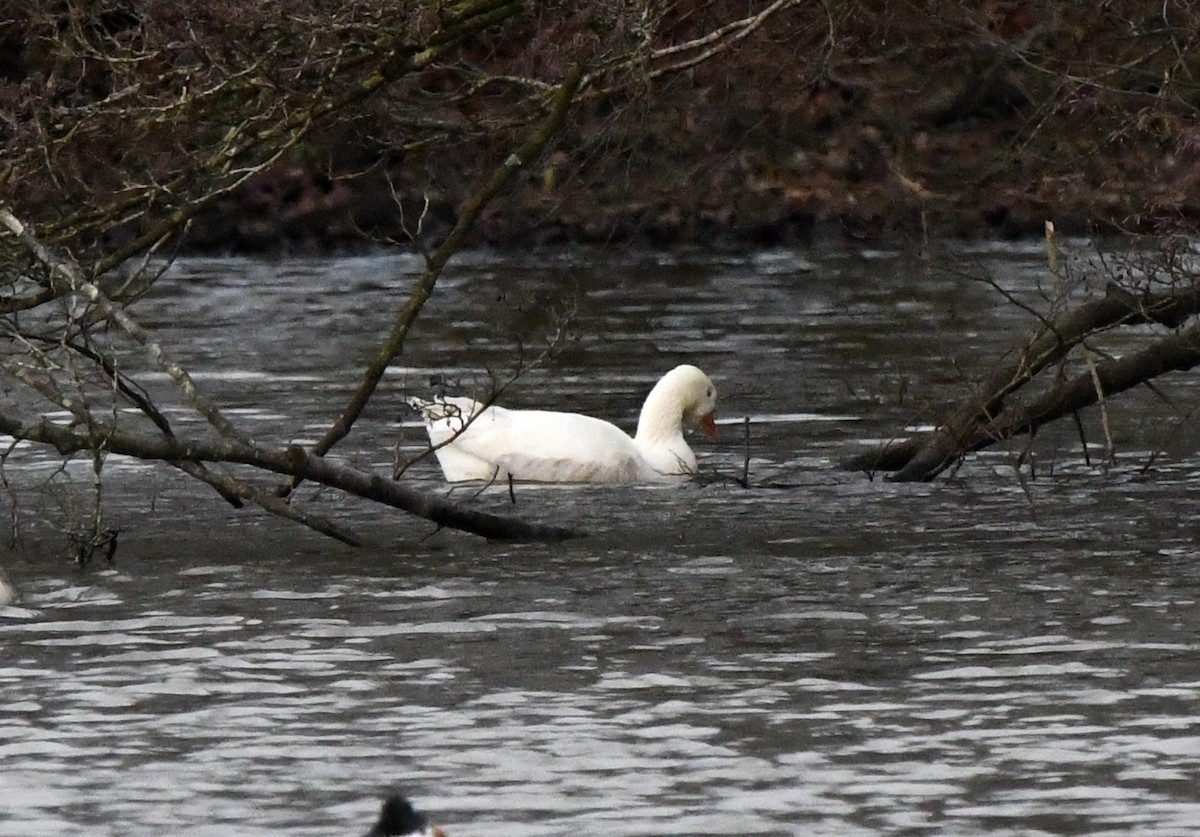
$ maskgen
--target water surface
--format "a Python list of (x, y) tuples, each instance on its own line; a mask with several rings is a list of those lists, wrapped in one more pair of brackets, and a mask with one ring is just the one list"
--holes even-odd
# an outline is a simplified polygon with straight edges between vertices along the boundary
[[(184, 477), (162, 468), (112, 460), (105, 514), (122, 531), (116, 564), (74, 569), (56, 538), (30, 523), (4, 564), (23, 596), (0, 617), (0, 835), (327, 835), (365, 832), (384, 786), (399, 785), (453, 835), (956, 834), (1190, 834), (1200, 820), (1200, 622), (1194, 493), (1200, 468), (1169, 407), (1146, 397), (1115, 408), (1121, 456), (1106, 464), (1084, 464), (1072, 431), (1043, 434), (1034, 473), (1013, 470), (1020, 447), (984, 454), (936, 485), (895, 485), (832, 467), (858, 444), (928, 420), (962, 377), (1030, 327), (1031, 317), (997, 291), (1040, 299), (1045, 275), (1041, 249), (991, 246), (953, 252), (954, 264), (901, 253), (830, 251), (727, 257), (564, 253), (516, 259), (476, 253), (450, 271), (373, 406), (338, 455), (381, 471), (420, 449), (420, 431), (398, 406), (402, 393), (428, 394), (431, 380), (481, 387), (556, 342), (552, 357), (511, 385), (504, 403), (588, 411), (632, 428), (643, 395), (661, 372), (684, 360), (704, 367), (722, 390), (723, 444), (695, 443), (709, 476), (740, 476), (749, 450), (750, 490), (721, 479), (681, 488), (534, 488), (455, 493), (480, 507), (587, 530), (587, 538), (553, 546), (491, 544), (307, 486), (301, 501), (361, 532), (373, 546), (356, 551), (252, 511), (233, 510)], [(217, 403), (260, 441), (306, 441), (324, 430), (412, 280), (415, 262), (381, 257), (292, 262), (210, 259), (179, 262), (140, 312)], [(59, 473), (32, 453), (5, 471), (20, 486), (53, 484), (63, 510), (44, 514), (51, 525), (87, 508), (88, 462)], [(445, 491), (429, 460), (406, 472), (414, 486)], [(1165, 388), (1184, 405), (1195, 387), (1183, 377)], [(152, 372), (147, 383), (161, 397), (172, 388)], [(189, 428), (185, 407), (169, 414)]]

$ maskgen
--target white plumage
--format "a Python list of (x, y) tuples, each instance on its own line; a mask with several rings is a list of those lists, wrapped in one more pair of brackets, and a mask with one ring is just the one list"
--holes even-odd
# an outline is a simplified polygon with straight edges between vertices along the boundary
[(640, 415), (636, 435), (632, 437), (610, 422), (580, 414), (543, 410), (512, 410), (462, 397), (444, 397), (431, 400), (409, 399), (409, 404), (420, 412), (444, 474), (449, 482), (517, 479), (522, 481), (579, 483), (598, 482), (648, 482), (670, 480), (697, 472), (696, 458), (683, 436), (684, 421), (699, 426), (715, 438), (713, 418), (717, 390), (705, 374), (696, 367), (683, 364), (665, 375), (649, 393)]

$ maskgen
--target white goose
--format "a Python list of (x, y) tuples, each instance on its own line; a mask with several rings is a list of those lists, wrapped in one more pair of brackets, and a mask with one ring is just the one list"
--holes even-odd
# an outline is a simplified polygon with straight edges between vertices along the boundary
[(7, 577), (2, 569), (0, 569), (0, 607), (7, 606), (16, 600), (16, 590), (9, 582)]
[(428, 434), (446, 479), (451, 482), (517, 479), (538, 482), (645, 482), (666, 481), (697, 472), (697, 459), (683, 437), (683, 422), (690, 422), (715, 438), (714, 412), (717, 394), (711, 380), (696, 366), (681, 365), (664, 375), (649, 393), (641, 412), (634, 438), (609, 422), (581, 414), (539, 410), (511, 410), (461, 397), (444, 397), (429, 401), (412, 398), (408, 403), (422, 414)]

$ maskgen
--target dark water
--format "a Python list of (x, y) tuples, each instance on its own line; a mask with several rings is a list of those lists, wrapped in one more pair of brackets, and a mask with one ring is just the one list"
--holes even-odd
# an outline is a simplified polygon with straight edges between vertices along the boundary
[[(1019, 448), (981, 455), (946, 483), (893, 486), (831, 467), (863, 439), (886, 439), (903, 425), (924, 423), (960, 378), (1028, 328), (1032, 315), (1006, 303), (1000, 291), (1036, 303), (1046, 275), (1039, 247), (968, 248), (932, 259), (885, 252), (768, 253), (746, 258), (572, 255), (501, 259), (477, 253), (449, 273), (375, 404), (338, 455), (383, 470), (419, 448), (419, 431), (397, 407), (402, 392), (427, 393), (432, 373), (466, 388), (539, 356), (550, 333), (561, 332), (553, 357), (513, 384), (505, 403), (578, 409), (632, 426), (642, 396), (659, 373), (685, 359), (706, 369), (722, 389), (723, 445), (695, 444), (708, 471), (739, 476), (746, 460), (742, 416), (750, 416), (750, 490), (722, 482), (678, 488), (520, 488), (470, 498), (477, 506), (586, 529), (588, 538), (554, 546), (490, 544), (309, 487), (301, 500), (372, 540), (358, 552), (254, 512), (234, 510), (172, 471), (110, 460), (107, 521), (123, 530), (116, 565), (74, 569), (59, 542), (30, 521), (4, 564), (22, 599), (0, 612), (0, 835), (326, 835), (364, 832), (384, 786), (402, 786), (455, 837), (470, 835), (1193, 834), (1200, 822), (1200, 576), (1195, 545), (1200, 470), (1184, 415), (1198, 393), (1184, 377), (1163, 387), (1174, 406), (1140, 396), (1109, 415), (1119, 456), (1105, 463), (1096, 417), (1089, 417), (1097, 462), (1083, 463), (1073, 431), (1043, 434), (1034, 472), (1013, 470)], [(312, 440), (330, 420), (411, 280), (413, 262), (381, 258), (275, 263), (204, 259), (177, 264), (140, 314), (232, 418), (261, 441)], [(88, 509), (89, 463), (58, 471), (31, 453), (12, 457), (5, 476), (24, 489), (52, 486), (48, 526)], [(444, 491), (431, 462), (407, 472), (414, 485)], [(156, 394), (172, 393), (162, 376), (149, 377)], [(169, 413), (188, 428), (184, 406)]]

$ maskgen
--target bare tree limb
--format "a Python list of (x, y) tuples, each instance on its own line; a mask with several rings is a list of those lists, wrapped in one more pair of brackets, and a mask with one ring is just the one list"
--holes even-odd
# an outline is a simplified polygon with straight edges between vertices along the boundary
[(138, 343), (155, 363), (177, 384), (190, 404), (222, 435), (244, 441), (248, 440), (219, 410), (200, 395), (190, 375), (180, 366), (169, 358), (161, 346), (150, 338), (149, 334), (121, 308), (113, 303), (97, 285), (84, 279), (74, 263), (60, 257), (40, 242), (29, 227), (16, 218), (6, 206), (0, 204), (0, 225), (12, 232), (49, 271), (50, 281), (57, 295), (62, 296), (79, 292), (92, 302), (105, 318), (120, 328)]
[(1137, 295), (1110, 284), (1105, 296), (1063, 313), (1040, 329), (1027, 344), (1008, 361), (1000, 364), (980, 383), (973, 394), (952, 411), (948, 418), (932, 433), (888, 444), (882, 449), (855, 457), (844, 464), (851, 470), (891, 470), (896, 481), (923, 481), (933, 479), (981, 442), (978, 434), (988, 432), (1003, 411), (1008, 397), (1034, 379), (1039, 372), (1061, 359), (1090, 336), (1118, 325), (1153, 323), (1174, 327), (1200, 312), (1200, 287), (1189, 287), (1155, 294)]
[(649, 75), (653, 78), (690, 68), (704, 62), (748, 37), (773, 16), (791, 7), (801, 5), (800, 0), (777, 0), (757, 13), (729, 23), (691, 41), (651, 51), (650, 56), (651, 61), (659, 61), (688, 53), (692, 54), (654, 68)]
[(894, 471), (893, 481), (930, 481), (969, 453), (1020, 433), (1031, 433), (1043, 425), (1163, 374), (1194, 367), (1199, 333), (1196, 326), (1158, 339), (1136, 353), (1100, 362), (1092, 360), (1085, 373), (1067, 381), (1056, 381), (1044, 395), (1026, 407), (1008, 404), (1006, 399), (1089, 338), (1116, 325), (1157, 324), (1174, 328), (1200, 312), (1200, 287), (1181, 288), (1157, 294), (1137, 295), (1111, 285), (1104, 297), (1063, 313), (1042, 328), (1013, 359), (996, 367), (971, 396), (931, 433), (891, 442), (878, 450), (863, 453), (844, 462), (847, 470)]
[(464, 508), (441, 498), (410, 489), (386, 477), (338, 464), (294, 446), (282, 451), (265, 449), (236, 439), (188, 440), (130, 433), (106, 422), (94, 422), (88, 435), (67, 426), (43, 419), (27, 422), (10, 415), (0, 414), (0, 431), (18, 439), (52, 446), (62, 455), (94, 450), (98, 438), (105, 453), (127, 455), (143, 460), (204, 463), (223, 462), (242, 464), (283, 475), (297, 477), (342, 490), (350, 494), (400, 509), (445, 527), (454, 528), (491, 539), (515, 541), (559, 541), (581, 536), (577, 530), (532, 523)]
[[(427, 257), (425, 269), (404, 306), (397, 312), (390, 334), (376, 351), (357, 388), (339, 417), (312, 449), (317, 456), (324, 455), (348, 434), (374, 393), (388, 366), (402, 350), (407, 334), (433, 290), (446, 265), (462, 245), (468, 232), (486, 206), (511, 180), (513, 176), (541, 152), (565, 122), (573, 98), (581, 82), (584, 70), (582, 65), (576, 65), (567, 74), (553, 97), (550, 110), (543, 122), (534, 129), (521, 145), (490, 173), (478, 190), (469, 197), (460, 210), (455, 226), (436, 249)], [(279, 489), (284, 495), (295, 487), (289, 483)]]
[(170, 463), (194, 478), (211, 486), (223, 497), (239, 506), (242, 500), (249, 500), (271, 514), (303, 525), (315, 531), (353, 547), (364, 546), (363, 538), (322, 516), (308, 512), (268, 491), (257, 490), (247, 482), (209, 469), (202, 463), (177, 460)]

